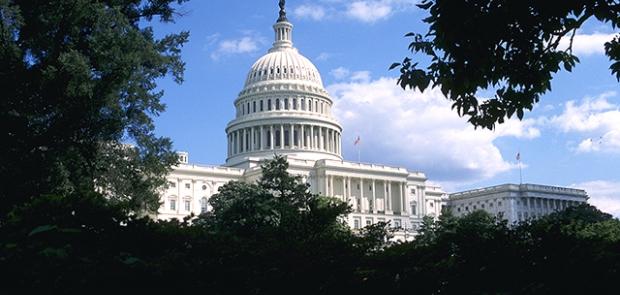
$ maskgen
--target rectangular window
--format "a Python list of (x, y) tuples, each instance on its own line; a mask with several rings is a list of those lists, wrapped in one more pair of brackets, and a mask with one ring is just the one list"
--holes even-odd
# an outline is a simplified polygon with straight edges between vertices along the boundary
[(293, 110), (297, 110), (297, 99), (293, 99), (292, 101), (293, 105), (292, 108)]
[(170, 210), (176, 210), (176, 200), (169, 200), (169, 204)]
[(288, 99), (284, 99), (284, 109), (287, 110), (289, 109), (289, 101)]
[(172, 182), (169, 182), (169, 187), (174, 188), (176, 187), (176, 183)]
[(312, 111), (313, 107), (312, 109), (312, 101), (309, 101), (309, 106), (308, 104), (309, 109), (307, 110)]
[(366, 219), (366, 226), (370, 226), (372, 224), (372, 220), (370, 219)]
[(186, 189), (190, 189), (190, 184), (188, 183), (186, 183), (185, 186)]
[(253, 101), (253, 111), (255, 114), (256, 110), (256, 101)]
[(260, 110), (261, 112), (264, 111), (263, 104), (263, 100), (261, 100), (260, 103)]
[(186, 200), (184, 203), (185, 207), (185, 211), (190, 211), (191, 203), (189, 200)]
[(401, 228), (401, 221), (399, 219), (395, 219), (394, 222), (394, 227), (397, 228)]
[(272, 106), (271, 99), (268, 99), (267, 104), (267, 108), (269, 111), (272, 110)]
[(355, 219), (354, 222), (354, 229), (359, 229), (360, 227), (360, 221), (359, 219)]
[(280, 103), (279, 99), (276, 99), (275, 103), (276, 103), (275, 109), (278, 110), (280, 110)]
[(411, 194), (415, 194), (415, 192), (416, 192), (414, 188), (413, 187), (410, 191)]

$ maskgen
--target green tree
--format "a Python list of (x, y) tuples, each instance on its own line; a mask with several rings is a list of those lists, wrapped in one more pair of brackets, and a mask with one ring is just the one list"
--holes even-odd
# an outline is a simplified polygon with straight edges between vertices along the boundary
[[(165, 184), (164, 176), (168, 173), (169, 167), (177, 161), (169, 140), (154, 135), (153, 118), (165, 109), (160, 100), (163, 93), (157, 89), (156, 80), (169, 75), (180, 84), (184, 67), (180, 57), (180, 48), (189, 36), (187, 32), (157, 38), (149, 24), (154, 17), (164, 22), (172, 22), (176, 14), (174, 3), (181, 3), (186, 0), (121, 0), (97, 1), (75, 0), (35, 1), (0, 0), (0, 87), (2, 91), (0, 103), (0, 178), (11, 185), (2, 185), (0, 195), (3, 205), (0, 211), (0, 220), (13, 206), (43, 194), (72, 195), (89, 194), (97, 187), (110, 199), (130, 210), (143, 209), (155, 210), (158, 206), (157, 189)], [(130, 141), (131, 146), (121, 144)]]
[[(418, 6), (428, 14), (423, 20), (430, 27), (426, 33), (410, 33), (405, 36), (414, 38), (409, 47), (417, 59), (407, 57), (400, 63), (394, 63), (390, 68), (400, 68), (400, 78), (398, 82), (402, 88), (425, 90), (429, 87), (438, 87), (449, 100), (453, 101), (453, 108), (462, 116), (466, 115), (474, 126), (492, 129), (495, 125), (516, 114), (519, 119), (523, 118), (525, 110), (530, 110), (551, 87), (552, 75), (563, 68), (570, 72), (579, 60), (572, 52), (573, 39), (577, 30), (590, 18), (609, 24), (613, 28), (620, 26), (620, 1), (613, 0), (534, 1), (486, 0), (457, 1), (447, 0), (423, 0)], [(611, 62), (611, 72), (620, 80), (620, 35), (605, 44), (605, 51)], [(478, 94), (483, 90), (495, 91), (493, 97), (482, 97)], [(563, 39), (569, 40), (569, 48), (562, 48), (559, 42)]]

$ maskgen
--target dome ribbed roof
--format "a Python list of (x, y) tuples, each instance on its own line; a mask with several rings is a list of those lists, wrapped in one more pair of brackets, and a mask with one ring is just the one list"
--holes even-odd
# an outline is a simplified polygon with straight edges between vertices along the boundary
[(266, 81), (286, 80), (286, 82), (292, 82), (296, 81), (303, 82), (310, 84), (315, 84), (315, 86), (323, 87), (322, 81), (318, 70), (308, 59), (297, 52), (298, 51), (293, 48), (273, 51), (260, 58), (251, 68), (246, 81), (245, 88), (253, 84)]

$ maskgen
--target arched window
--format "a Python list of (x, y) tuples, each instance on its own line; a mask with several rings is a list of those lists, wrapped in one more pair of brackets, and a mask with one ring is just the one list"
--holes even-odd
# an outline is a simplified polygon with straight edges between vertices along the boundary
[(289, 108), (289, 101), (286, 97), (286, 99), (284, 99), (284, 109), (288, 110)]
[(301, 110), (304, 111), (305, 111), (306, 107), (305, 104), (305, 100), (302, 98), (300, 102), (301, 106)]
[(297, 100), (295, 97), (292, 101), (292, 105), (293, 103), (292, 108), (293, 110), (297, 110)]
[(312, 104), (312, 100), (309, 100), (308, 109), (311, 113), (313, 109)]
[(263, 100), (260, 100), (260, 111), (262, 112), (264, 109), (263, 104)]
[(267, 108), (269, 111), (272, 110), (272, 104), (271, 99), (268, 99), (267, 104)]
[(255, 114), (256, 110), (256, 101), (253, 101), (253, 111)]
[(279, 99), (276, 99), (275, 104), (276, 104), (275, 107), (276, 110), (280, 110), (280, 103)]
[(200, 214), (203, 214), (208, 212), (208, 199), (205, 197), (204, 197), (200, 199)]

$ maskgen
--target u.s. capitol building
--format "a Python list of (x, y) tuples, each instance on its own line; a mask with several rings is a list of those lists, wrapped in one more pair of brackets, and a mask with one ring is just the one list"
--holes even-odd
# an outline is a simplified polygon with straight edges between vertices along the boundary
[(323, 85), (320, 74), (316, 67), (293, 46), (292, 38), (293, 26), (281, 10), (281, 16), (273, 27), (275, 31), (275, 41), (271, 49), (254, 63), (246, 77), (245, 84), (234, 103), (237, 115), (226, 127), (228, 147), (226, 163), (221, 166), (206, 166), (189, 164), (189, 154), (181, 153), (181, 162), (168, 177), (169, 186), (163, 193), (158, 219), (183, 218), (191, 213), (198, 214), (209, 210), (208, 200), (221, 186), (230, 181), (255, 182), (261, 175), (260, 162), (277, 154), (286, 156), (290, 166), (290, 173), (303, 176), (313, 193), (336, 197), (351, 204), (353, 212), (345, 219), (352, 228), (360, 228), (373, 223), (390, 221), (393, 227), (400, 228), (403, 235), (416, 229), (426, 215), (438, 216), (446, 204), (447, 196), (439, 187), (429, 185), (424, 173), (410, 171), (404, 168), (344, 161), (342, 154), (342, 127), (332, 113), (333, 101)]
[(190, 165), (188, 153), (180, 153), (180, 163), (168, 176), (169, 185), (162, 193), (162, 203), (157, 217), (161, 219), (184, 218), (192, 213), (198, 215), (209, 210), (208, 199), (229, 181), (255, 182), (261, 175), (260, 161), (271, 158), (276, 154), (286, 156), (291, 174), (300, 175), (314, 193), (338, 198), (352, 205), (353, 212), (344, 219), (354, 230), (379, 222), (389, 222), (396, 230), (395, 239), (402, 240), (412, 238), (425, 216), (438, 217), (447, 205), (457, 217), (479, 209), (495, 215), (502, 215), (511, 222), (517, 222), (541, 216), (588, 200), (585, 191), (538, 185), (507, 185), (456, 193), (449, 196), (438, 186), (430, 185), (424, 173), (410, 171), (406, 168), (346, 161), (342, 157), (342, 127), (332, 113), (333, 101), (323, 85), (320, 74), (316, 67), (293, 46), (292, 37), (293, 27), (282, 8), (278, 21), (274, 24), (275, 40), (271, 49), (254, 63), (246, 77), (245, 84), (234, 103), (237, 115), (226, 127), (228, 149), (226, 163), (221, 166)]

